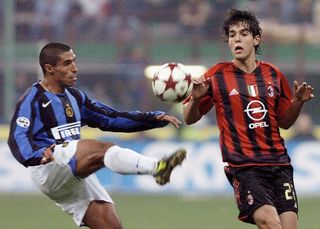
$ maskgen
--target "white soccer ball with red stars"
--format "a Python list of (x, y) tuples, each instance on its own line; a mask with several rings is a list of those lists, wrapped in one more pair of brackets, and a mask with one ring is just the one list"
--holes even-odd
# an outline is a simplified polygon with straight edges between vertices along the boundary
[(184, 65), (180, 63), (167, 63), (162, 65), (158, 71), (154, 75), (152, 82), (152, 88), (155, 95), (163, 101), (169, 102), (178, 103), (184, 100), (190, 94), (193, 87), (192, 78), (191, 74), (186, 71)]

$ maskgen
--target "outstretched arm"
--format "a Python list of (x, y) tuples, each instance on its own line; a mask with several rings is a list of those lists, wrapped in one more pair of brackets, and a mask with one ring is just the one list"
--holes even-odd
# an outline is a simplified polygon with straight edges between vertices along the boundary
[(168, 122), (170, 123), (176, 127), (177, 128), (179, 128), (181, 124), (181, 121), (176, 118), (176, 117), (166, 114), (159, 114), (161, 115), (157, 115), (155, 118), (157, 119), (155, 120)]
[(314, 97), (314, 90), (310, 85), (305, 82), (303, 82), (300, 86), (297, 81), (294, 81), (294, 97), (291, 105), (286, 112), (284, 117), (280, 120), (279, 125), (281, 128), (288, 129), (292, 126), (298, 117), (302, 108), (304, 103)]
[(206, 95), (207, 95), (210, 84), (210, 81), (203, 76), (194, 80), (193, 81), (193, 88), (191, 92), (191, 96), (189, 101), (188, 102), (184, 107), (184, 109), (183, 113), (185, 122), (189, 125), (194, 123), (201, 119), (202, 115), (200, 112), (200, 106), (202, 98)]

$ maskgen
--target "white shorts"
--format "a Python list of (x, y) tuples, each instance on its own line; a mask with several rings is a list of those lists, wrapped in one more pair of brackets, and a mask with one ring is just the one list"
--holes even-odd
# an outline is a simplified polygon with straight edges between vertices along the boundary
[[(55, 160), (44, 165), (34, 166), (27, 167), (31, 170), (31, 178), (45, 195), (46, 195), (56, 203), (62, 210), (71, 215), (78, 226), (84, 225), (82, 221), (90, 202), (94, 200), (99, 200), (111, 203), (113, 202), (110, 196), (98, 180), (95, 174), (92, 174), (84, 179), (75, 177), (68, 163), (67, 158), (71, 159), (75, 154), (78, 141), (70, 141), (68, 145), (62, 147), (58, 144), (55, 148), (54, 153)], [(56, 154), (59, 157), (55, 157)]]

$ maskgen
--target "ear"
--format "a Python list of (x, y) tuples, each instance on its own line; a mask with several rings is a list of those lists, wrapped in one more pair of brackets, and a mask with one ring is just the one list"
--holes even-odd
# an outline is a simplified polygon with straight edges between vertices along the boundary
[(47, 72), (51, 74), (51, 72), (52, 74), (54, 70), (52, 65), (48, 64), (45, 64), (44, 67), (46, 71)]
[(253, 41), (254, 45), (255, 46), (259, 45), (261, 41), (261, 36), (259, 35), (257, 35), (255, 36)]

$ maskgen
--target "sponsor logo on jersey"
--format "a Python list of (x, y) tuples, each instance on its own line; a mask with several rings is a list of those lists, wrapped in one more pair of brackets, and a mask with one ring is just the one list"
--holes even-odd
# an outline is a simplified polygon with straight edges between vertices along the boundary
[(20, 127), (27, 128), (30, 126), (30, 120), (28, 118), (24, 117), (18, 117), (16, 120), (16, 122)]
[(45, 108), (50, 104), (52, 100), (50, 100), (46, 103), (42, 103), (42, 107)]
[(229, 96), (237, 95), (240, 93), (234, 88), (230, 91)]
[(51, 131), (53, 135), (56, 140), (62, 139), (66, 139), (65, 138), (77, 135), (80, 135), (80, 129), (81, 125), (80, 121), (76, 122), (75, 122), (59, 126), (52, 128), (51, 127)]
[(258, 90), (257, 85), (247, 85), (247, 87), (249, 95), (253, 96), (254, 97), (258, 95)]
[[(268, 111), (265, 109), (265, 105), (261, 101), (255, 100), (249, 102), (245, 110), (244, 111), (250, 119), (254, 121), (254, 122), (249, 124), (249, 128), (252, 129), (254, 129), (260, 127), (268, 127), (269, 125), (264, 121), (262, 121), (266, 115)], [(259, 122), (260, 121), (262, 122)]]

